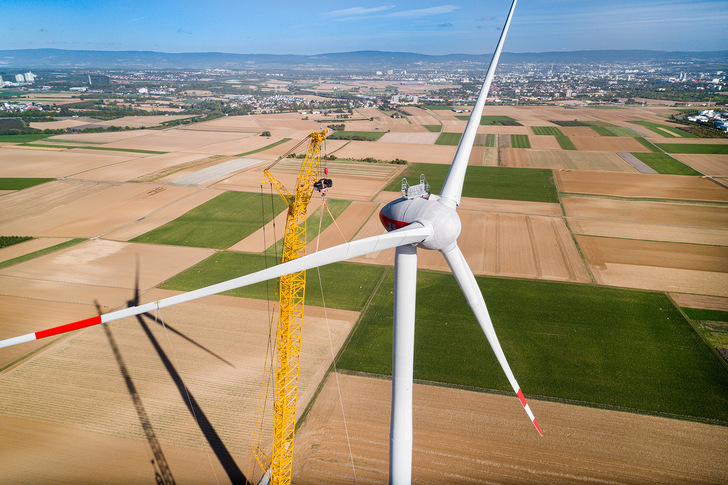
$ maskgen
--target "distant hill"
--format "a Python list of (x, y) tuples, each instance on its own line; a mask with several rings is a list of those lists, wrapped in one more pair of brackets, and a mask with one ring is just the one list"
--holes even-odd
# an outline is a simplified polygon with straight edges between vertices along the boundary
[[(398, 52), (363, 51), (309, 55), (237, 54), (212, 52), (204, 53), (168, 53), (149, 51), (108, 51), (41, 49), (23, 49), (19, 50), (0, 50), (0, 69), (87, 69), (91, 68), (150, 69), (250, 69), (273, 68), (303, 69), (314, 68), (355, 70), (388, 69), (402, 69), (423, 64), (481, 64), (490, 62), (491, 54), (475, 55), (460, 54), (432, 55)], [(565, 64), (629, 61), (687, 61), (728, 62), (728, 51), (684, 52), (673, 52), (638, 50), (600, 50), (588, 51), (529, 53), (503, 53), (501, 64), (541, 62)]]

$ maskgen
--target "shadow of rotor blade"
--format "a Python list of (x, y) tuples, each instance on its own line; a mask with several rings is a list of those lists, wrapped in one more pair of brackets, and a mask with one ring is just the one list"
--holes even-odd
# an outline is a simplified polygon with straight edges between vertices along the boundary
[[(154, 457), (152, 463), (155, 473), (155, 481), (160, 484), (167, 485), (174, 485), (175, 481), (167, 462), (161, 447), (134, 383), (124, 361), (118, 346), (109, 326), (106, 324), (102, 324), (105, 333), (117, 362), (120, 371), (123, 377), (129, 393), (131, 397), (145, 436), (152, 450)], [(97, 300), (93, 302), (100, 314), (101, 307)]]
[[(158, 325), (162, 326), (176, 334), (202, 350), (223, 362), (231, 367), (235, 368), (235, 366), (231, 363), (199, 343), (173, 328), (172, 326), (167, 323), (163, 323), (155, 320)], [(153, 319), (155, 318), (148, 313), (142, 314), (148, 318)]]
[(143, 315), (135, 316), (155, 349), (178, 390), (189, 411), (193, 416), (203, 434), (232, 483), (237, 484), (241, 483), (246, 484), (250, 483), (238, 466), (202, 409), (184, 383), (181, 377), (144, 320)]

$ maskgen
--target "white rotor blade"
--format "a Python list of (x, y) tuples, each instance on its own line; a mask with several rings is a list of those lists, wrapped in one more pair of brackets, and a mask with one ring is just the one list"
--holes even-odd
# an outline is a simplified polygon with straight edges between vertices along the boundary
[(157, 301), (123, 309), (65, 325), (0, 341), (0, 348), (6, 347), (86, 327), (148, 312), (249, 285), (305, 270), (404, 245), (419, 243), (431, 235), (431, 230), (418, 223), (414, 223), (406, 227), (380, 235), (355, 241), (330, 248), (250, 274)]
[(482, 294), (473, 274), (459, 248), (456, 246), (451, 249), (442, 253), (451, 269), (466, 299), (477, 319), (489, 342), (514, 391), (517, 395), (537, 430), (543, 436), (542, 432), (511, 370), (500, 345), (484, 301)]
[(446, 199), (455, 206), (459, 205), (466, 171), (471, 151), (480, 122), (484, 106), (507, 33), (516, 4), (517, 0), (513, 0), (511, 7), (496, 49), (494, 53), (482, 87), (470, 116), (442, 190), (440, 197)]

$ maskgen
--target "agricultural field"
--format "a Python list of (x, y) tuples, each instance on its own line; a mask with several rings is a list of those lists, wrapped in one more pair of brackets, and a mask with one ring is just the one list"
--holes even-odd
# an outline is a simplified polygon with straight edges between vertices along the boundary
[[(414, 481), (468, 481), (584, 481), (722, 483), (728, 454), (728, 368), (716, 349), (728, 346), (724, 333), (728, 312), (728, 204), (726, 143), (677, 137), (638, 119), (657, 124), (675, 109), (629, 107), (618, 110), (553, 106), (521, 107), (492, 105), (481, 120), (459, 207), (462, 229), (459, 244), (481, 287), (503, 349), (546, 435), (540, 439), (520, 407), (444, 261), (436, 252), (418, 250)], [(131, 301), (149, 302), (236, 277), (276, 264), (286, 213), (282, 199), (268, 186), (261, 186), (262, 169), (320, 126), (297, 112), (224, 118), (172, 128), (82, 134), (0, 143), (0, 185), (0, 201), (0, 235), (33, 237), (0, 249), (0, 340), (123, 308)], [(0, 455), (12, 457), (3, 463), (3, 478), (12, 483), (121, 481), (118, 469), (97, 466), (113, 455), (128, 482), (154, 481), (160, 449), (178, 483), (208, 481), (213, 470), (220, 482), (259, 478), (260, 472), (248, 467), (277, 284), (270, 281), (57, 338), (0, 349)], [(352, 482), (352, 462), (359, 482), (386, 482), (391, 364), (393, 250), (308, 271), (294, 483)], [(308, 209), (308, 252), (383, 232), (377, 211), (398, 195), (403, 176), (415, 184), (424, 173), (434, 194), (440, 191), (465, 124), (450, 108), (413, 109), (409, 120), (388, 118), (375, 109), (357, 110), (356, 132), (380, 134), (378, 141), (330, 140), (325, 164), (334, 183), (326, 198), (330, 215), (317, 194)], [(301, 159), (283, 159), (273, 171), (286, 187), (291, 187)], [(641, 173), (618, 154), (629, 153), (661, 173)], [(351, 457), (343, 427), (342, 405), (350, 433)], [(263, 432), (262, 448), (270, 447), (270, 425)]]

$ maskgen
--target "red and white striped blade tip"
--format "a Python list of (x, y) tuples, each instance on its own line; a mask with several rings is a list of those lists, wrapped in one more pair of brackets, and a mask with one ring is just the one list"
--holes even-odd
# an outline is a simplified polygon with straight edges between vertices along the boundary
[(520, 388), (517, 392), (517, 396), (521, 402), (529, 417), (534, 425), (541, 436), (543, 436), (543, 433), (534, 416)]

